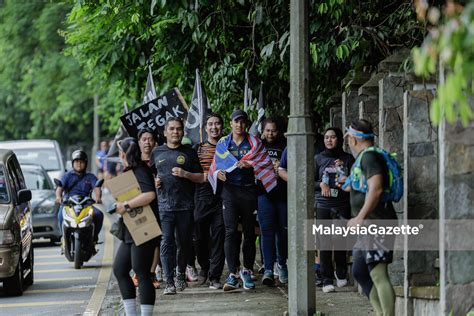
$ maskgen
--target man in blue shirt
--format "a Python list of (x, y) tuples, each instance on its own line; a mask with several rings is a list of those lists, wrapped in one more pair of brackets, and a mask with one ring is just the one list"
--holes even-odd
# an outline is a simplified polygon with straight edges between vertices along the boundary
[[(63, 207), (62, 203), (63, 199), (63, 192), (65, 201), (70, 197), (74, 195), (89, 196), (93, 189), (95, 189), (96, 203), (101, 203), (101, 188), (99, 187), (95, 188), (95, 184), (97, 182), (97, 178), (94, 174), (86, 172), (88, 158), (86, 153), (81, 150), (77, 150), (72, 153), (72, 163), (73, 169), (62, 176), (61, 182), (62, 186), (58, 186), (56, 190), (56, 203), (61, 205), (58, 215), (59, 227), (62, 229), (63, 216), (62, 211)], [(103, 215), (101, 211), (93, 207), (94, 212), (93, 217), (95, 227), (94, 236), (94, 241), (97, 242), (99, 233), (102, 227), (103, 221)]]
[(239, 284), (237, 272), (238, 268), (238, 261), (240, 249), (237, 240), (239, 217), (241, 220), (244, 236), (243, 247), (243, 268), (240, 272), (240, 278), (242, 279), (244, 289), (251, 289), (255, 287), (251, 277), (256, 254), (255, 239), (255, 215), (254, 213), (257, 208), (257, 197), (256, 184), (254, 172), (252, 165), (248, 162), (242, 159), (252, 148), (247, 136), (246, 129), (248, 125), (248, 118), (247, 113), (239, 109), (233, 112), (231, 116), (232, 139), (230, 142), (228, 150), (238, 161), (236, 169), (229, 173), (219, 171), (218, 176), (219, 180), (224, 182), (221, 195), (223, 206), (223, 215), (225, 227), (225, 237), (224, 248), (226, 260), (230, 273), (224, 286), (224, 291), (232, 290), (237, 288)]

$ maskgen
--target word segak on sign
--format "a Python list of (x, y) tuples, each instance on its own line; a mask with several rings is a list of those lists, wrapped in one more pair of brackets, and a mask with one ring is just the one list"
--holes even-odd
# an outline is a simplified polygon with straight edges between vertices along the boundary
[(137, 137), (138, 133), (141, 129), (148, 128), (159, 133), (163, 131), (166, 120), (172, 117), (178, 117), (184, 119), (187, 117), (188, 107), (182, 96), (177, 88), (174, 89), (139, 107), (120, 117), (121, 120), (131, 137)]

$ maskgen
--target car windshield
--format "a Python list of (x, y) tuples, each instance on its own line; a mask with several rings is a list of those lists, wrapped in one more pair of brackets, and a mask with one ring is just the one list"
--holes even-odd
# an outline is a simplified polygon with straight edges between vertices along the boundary
[(5, 204), (9, 202), (9, 195), (8, 193), (6, 179), (5, 170), (3, 166), (4, 165), (0, 165), (0, 204)]
[(27, 188), (31, 190), (51, 190), (53, 189), (47, 177), (47, 174), (45, 174), (39, 170), (27, 170), (23, 169), (23, 173), (25, 178)]
[(57, 154), (54, 148), (43, 148), (39, 149), (31, 148), (26, 149), (15, 149), (14, 151), (21, 165), (22, 164), (38, 164), (42, 166), (46, 171), (59, 170), (60, 168)]

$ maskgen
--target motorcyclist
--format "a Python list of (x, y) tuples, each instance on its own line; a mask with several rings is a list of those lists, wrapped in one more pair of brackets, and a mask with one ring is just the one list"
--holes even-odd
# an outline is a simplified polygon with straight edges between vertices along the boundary
[[(102, 193), (100, 187), (94, 187), (97, 181), (97, 177), (94, 174), (86, 172), (88, 160), (87, 154), (81, 150), (77, 150), (72, 153), (72, 163), (73, 169), (62, 176), (61, 181), (61, 186), (58, 186), (56, 190), (56, 203), (61, 205), (58, 215), (59, 228), (62, 230), (63, 215), (62, 211), (63, 207), (63, 192), (64, 194), (64, 201), (66, 201), (69, 197), (74, 195), (89, 196), (91, 191), (95, 188), (96, 203), (102, 203), (101, 199)], [(93, 206), (93, 216), (94, 226), (95, 226), (93, 239), (95, 243), (97, 243), (99, 234), (103, 223), (103, 213), (98, 209)]]

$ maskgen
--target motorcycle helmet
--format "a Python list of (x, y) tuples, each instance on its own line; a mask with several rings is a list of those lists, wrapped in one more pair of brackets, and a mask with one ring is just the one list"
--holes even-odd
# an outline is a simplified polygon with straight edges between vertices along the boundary
[(73, 164), (75, 160), (81, 160), (85, 162), (87, 168), (88, 161), (88, 157), (87, 155), (84, 151), (80, 150), (77, 150), (72, 153), (72, 162)]

